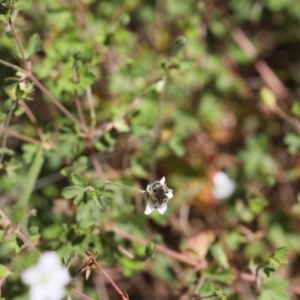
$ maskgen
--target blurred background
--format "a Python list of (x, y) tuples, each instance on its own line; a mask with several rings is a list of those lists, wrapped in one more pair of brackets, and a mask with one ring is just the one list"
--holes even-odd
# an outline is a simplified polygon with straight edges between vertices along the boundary
[[(44, 88), (35, 83), (32, 101), (24, 100), (8, 124), (6, 147), (12, 151), (3, 157), (0, 173), (0, 207), (15, 225), (19, 221), (14, 212), (20, 197), (24, 191), (39, 143), (43, 145), (43, 162), (33, 187), (27, 207), (27, 229), (32, 241), (41, 250), (55, 250), (71, 264), (70, 271), (74, 277), (73, 286), (95, 299), (119, 299), (118, 294), (98, 271), (87, 281), (75, 272), (83, 265), (83, 249), (99, 253), (98, 261), (121, 289), (126, 291), (131, 299), (199, 299), (210, 295), (220, 300), (208, 285), (212, 282), (227, 299), (256, 299), (254, 270), (266, 260), (277, 247), (287, 246), (289, 262), (277, 271), (286, 284), (296, 286), (300, 284), (299, 261), (300, 244), (299, 227), (300, 205), (299, 187), (300, 179), (300, 88), (300, 34), (299, 29), (300, 3), (289, 0), (171, 1), (149, 1), (37, 0), (27, 10), (12, 11), (12, 19), (18, 35), (28, 52), (39, 34), (41, 44), (30, 58), (33, 73)], [(107, 197), (108, 206), (98, 210), (91, 204), (62, 198), (62, 189), (72, 184), (69, 177), (72, 172), (93, 182), (109, 180), (145, 190), (148, 184), (165, 176), (167, 186), (174, 191), (174, 197), (169, 201), (167, 212), (162, 216), (155, 210), (149, 217), (143, 214), (147, 202), (140, 194), (117, 187), (109, 187), (115, 192)], [(12, 232), (8, 233), (2, 219), (0, 263), (20, 271), (36, 258), (27, 250)], [(22, 66), (14, 37), (8, 24), (1, 22), (0, 56), (2, 60)], [(11, 96), (8, 92), (8, 78), (16, 76), (13, 69), (0, 65), (1, 120), (5, 120), (11, 106)], [(10, 275), (2, 285), (4, 299), (26, 299), (25, 289), (17, 275)], [(58, 109), (45, 88), (73, 115), (89, 128), (88, 134)], [(158, 245), (153, 260), (142, 255), (148, 240)], [(299, 293), (291, 286), (289, 297), (296, 300)], [(290, 299), (269, 297), (261, 293), (259, 299)]]

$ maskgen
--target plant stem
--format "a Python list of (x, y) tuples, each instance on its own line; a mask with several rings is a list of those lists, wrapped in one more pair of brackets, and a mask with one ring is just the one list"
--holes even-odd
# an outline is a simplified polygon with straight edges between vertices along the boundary
[[(175, 251), (163, 245), (158, 244), (154, 244), (157, 251), (163, 253), (169, 257), (171, 257), (177, 260), (187, 264), (193, 266), (198, 270), (202, 270), (206, 268), (207, 264), (206, 260), (198, 261), (195, 260), (184, 254)], [(109, 224), (105, 224), (106, 228), (115, 232), (115, 234), (126, 239), (145, 245), (146, 245), (151, 242), (151, 241), (141, 238), (119, 229), (115, 226), (114, 225), (110, 226), (107, 225)]]
[(146, 191), (139, 189), (128, 186), (122, 184), (116, 183), (109, 181), (105, 181), (105, 184), (110, 184), (124, 188), (130, 189), (140, 193), (144, 194)]
[[(6, 130), (8, 127), (9, 126), (12, 115), (15, 110), (17, 106), (17, 101), (14, 101), (12, 106), (2, 128), (0, 128), (0, 139), (3, 131), (3, 139), (2, 148), (5, 149), (6, 147), (7, 136), (7, 132)], [(1, 154), (0, 159), (0, 165), (2, 162), (5, 154), (4, 150)]]
[(37, 145), (40, 145), (41, 143), (41, 142), (35, 139), (30, 137), (17, 132), (9, 129), (10, 128), (6, 128), (5, 131), (8, 135), (13, 136), (19, 139), (27, 142), (30, 143)]
[(95, 299), (91, 298), (88, 296), (74, 289), (72, 289), (71, 293), (75, 296), (80, 298), (84, 300), (93, 300)]
[(21, 54), (24, 66), (27, 71), (27, 69), (28, 66), (24, 51), (23, 47), (19, 38), (14, 28), (13, 23), (10, 17), (9, 18), (9, 23), (12, 33), (17, 44), (19, 50)]
[(125, 300), (130, 299), (126, 297), (126, 295), (117, 285), (112, 279), (106, 272), (103, 268), (100, 267), (100, 269), (102, 272), (107, 278), (116, 291), (118, 292), (122, 299), (123, 300)]
[(62, 113), (63, 113), (72, 121), (76, 124), (84, 131), (88, 131), (89, 130), (69, 112), (59, 101), (59, 100), (54, 97), (40, 81), (31, 73), (30, 74), (29, 72), (28, 77), (44, 94), (48, 96), (48, 97)]
[(24, 73), (24, 70), (20, 67), (14, 64), (12, 64), (1, 59), (0, 58), (0, 63), (17, 71), (19, 71), (23, 70)]
[(87, 101), (89, 106), (91, 121), (91, 128), (94, 129), (96, 125), (96, 115), (94, 105), (93, 99), (92, 97), (91, 86), (89, 85), (86, 89)]

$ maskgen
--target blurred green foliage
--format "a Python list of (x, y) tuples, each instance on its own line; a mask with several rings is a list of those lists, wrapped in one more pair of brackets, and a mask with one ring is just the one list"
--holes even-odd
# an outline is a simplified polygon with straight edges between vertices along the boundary
[[(0, 99), (0, 280), (0, 295), (6, 299), (27, 299), (27, 290), (20, 280), (20, 273), (37, 261), (37, 254), (32, 249), (57, 251), (74, 279), (69, 287), (75, 288), (75, 278), (84, 250), (99, 253), (98, 263), (104, 268), (112, 268), (115, 282), (134, 299), (179, 299), (209, 297), (213, 299), (289, 299), (288, 283), (299, 284), (298, 264), (300, 251), (298, 231), (299, 219), (300, 143), (299, 64), (298, 25), (300, 14), (300, 4), (287, 0), (252, 1), (247, 0), (215, 1), (102, 1), (89, 0), (55, 1), (1, 0), (0, 5)], [(148, 184), (164, 176), (174, 194), (163, 217), (155, 211), (149, 217), (143, 214), (146, 203), (142, 193), (104, 183), (110, 181), (145, 190)], [(234, 194), (225, 202), (212, 197), (212, 175), (224, 169), (237, 184)], [(82, 288), (82, 293), (99, 299), (99, 292), (90, 279)], [(107, 293), (116, 300), (116, 292), (107, 285)]]

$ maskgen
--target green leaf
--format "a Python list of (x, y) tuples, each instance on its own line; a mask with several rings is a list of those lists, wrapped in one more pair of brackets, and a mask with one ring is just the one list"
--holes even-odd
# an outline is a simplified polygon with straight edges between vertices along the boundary
[(6, 23), (10, 22), (9, 21), (10, 14), (6, 13), (8, 14), (1, 14), (0, 12), (0, 20)]
[(176, 38), (172, 47), (171, 51), (171, 55), (174, 55), (178, 53), (180, 49), (184, 46), (187, 40), (185, 36), (180, 36)]
[(113, 190), (109, 189), (105, 189), (105, 190), (101, 192), (101, 194), (106, 196), (107, 197), (111, 198), (114, 194), (115, 192)]
[(6, 0), (6, 3), (1, 3), (0, 6), (0, 15), (7, 15), (8, 18), (8, 14), (11, 9), (11, 3), (8, 3)]
[(83, 193), (86, 190), (82, 187), (76, 186), (69, 186), (65, 188), (64, 188), (62, 192), (62, 196), (67, 199), (70, 199), (78, 195), (79, 194)]
[(220, 243), (215, 243), (211, 248), (211, 252), (214, 258), (219, 262), (221, 266), (225, 268), (229, 268), (229, 265), (227, 257), (223, 247)]
[(261, 98), (265, 105), (272, 109), (273, 108), (276, 106), (276, 99), (274, 94), (273, 91), (266, 87), (264, 87), (260, 90), (260, 94)]
[(80, 176), (76, 174), (72, 173), (71, 176), (71, 180), (74, 185), (83, 187), (85, 186), (85, 182), (84, 177)]
[(150, 243), (148, 243), (145, 249), (145, 256), (148, 258), (153, 258), (155, 254), (156, 250), (156, 248), (154, 244)]
[(278, 12), (288, 7), (293, 4), (292, 0), (267, 0), (265, 3), (268, 9), (269, 9), (274, 12)]
[(10, 270), (5, 266), (1, 264), (0, 265), (0, 278), (6, 278), (7, 276), (11, 274)]
[(26, 184), (24, 184), (24, 188), (23, 192), (22, 192), (17, 204), (17, 207), (21, 209), (24, 213), (22, 217), (22, 220), (18, 220), (22, 223), (22, 222), (25, 222), (26, 214), (26, 210), (29, 204), (29, 201), (34, 190), (34, 187), (44, 162), (43, 155), (43, 147), (39, 146), (36, 153), (33, 161), (30, 167), (26, 180)]
[(25, 109), (24, 108), (19, 106), (20, 107), (17, 107), (14, 113), (15, 116), (21, 116), (25, 111)]
[(42, 45), (40, 36), (37, 34), (33, 34), (30, 38), (28, 42), (28, 44), (25, 50), (25, 55), (26, 59), (28, 59), (36, 53), (42, 49)]
[(276, 261), (281, 264), (287, 264), (288, 262), (287, 258), (286, 260), (287, 252), (287, 247), (284, 246), (284, 247), (277, 248), (274, 253), (270, 256), (270, 258), (275, 260)]
[(294, 102), (296, 103), (293, 103), (292, 108), (292, 113), (298, 117), (299, 119), (300, 117), (300, 104), (298, 102)]
[(288, 262), (287, 258), (286, 260), (287, 252), (287, 248), (285, 247), (281, 247), (277, 249), (276, 249), (274, 253), (270, 256), (266, 263), (264, 267), (264, 270), (268, 277), (271, 273), (276, 271), (281, 264), (287, 264)]
[(217, 298), (219, 300), (226, 300), (227, 298), (222, 289), (218, 286), (206, 280), (199, 291), (199, 295), (201, 295), (204, 299), (204, 297), (209, 298), (213, 298), (213, 299)]
[(101, 195), (99, 198), (99, 204), (101, 209), (103, 209), (109, 205), (111, 201), (111, 198), (109, 198), (105, 196)]
[(31, 4), (31, 0), (15, 0), (13, 4), (13, 8), (18, 9), (27, 9)]
[(261, 213), (264, 208), (268, 205), (268, 201), (265, 199), (258, 196), (252, 196), (249, 201), (249, 207), (251, 211), (255, 214), (257, 214)]
[(73, 201), (76, 206), (77, 206), (84, 197), (85, 193), (84, 189), (83, 191), (79, 192), (76, 197), (75, 197)]
[(39, 228), (36, 226), (31, 226), (28, 231), (29, 231), (29, 235), (35, 235), (39, 233)]
[(102, 190), (105, 188), (105, 183), (102, 181), (98, 181), (97, 183), (93, 185), (95, 189)]
[(204, 270), (203, 271), (203, 275), (209, 279), (217, 281), (224, 283), (230, 283), (236, 278), (230, 269), (225, 269), (225, 270), (216, 265), (211, 265), (208, 269)]
[(267, 282), (262, 283), (260, 287), (260, 295), (257, 300), (289, 300), (290, 298), (289, 294), (287, 290), (288, 284), (288, 282), (278, 277), (272, 277), (267, 280)]
[(119, 132), (130, 132), (130, 128), (127, 123), (126, 123), (124, 119), (120, 119), (115, 121), (114, 120), (114, 124), (113, 122), (115, 129)]
[(294, 156), (298, 154), (300, 149), (300, 135), (292, 132), (292, 133), (287, 134), (284, 139), (284, 143), (286, 144), (288, 148), (288, 152), (292, 155), (294, 155)]

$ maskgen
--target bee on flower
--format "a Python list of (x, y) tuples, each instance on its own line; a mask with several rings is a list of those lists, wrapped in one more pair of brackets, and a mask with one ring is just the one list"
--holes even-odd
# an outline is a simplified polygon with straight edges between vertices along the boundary
[(160, 181), (156, 181), (153, 183), (147, 186), (147, 190), (146, 188), (145, 195), (147, 200), (147, 204), (146, 208), (144, 212), (147, 216), (148, 215), (155, 209), (157, 209), (160, 214), (164, 214), (167, 209), (167, 203), (173, 196), (173, 190), (170, 189), (166, 186), (165, 181), (165, 177), (163, 177)]
[(165, 183), (165, 177), (163, 177), (160, 181), (156, 181), (151, 184), (147, 186), (146, 191), (132, 187), (109, 181), (104, 182), (107, 184), (110, 184), (124, 188), (128, 188), (135, 191), (145, 195), (145, 196), (147, 200), (147, 205), (144, 214), (148, 215), (155, 209), (157, 209), (160, 214), (164, 214), (167, 209), (167, 203), (173, 196), (173, 190), (168, 188)]

